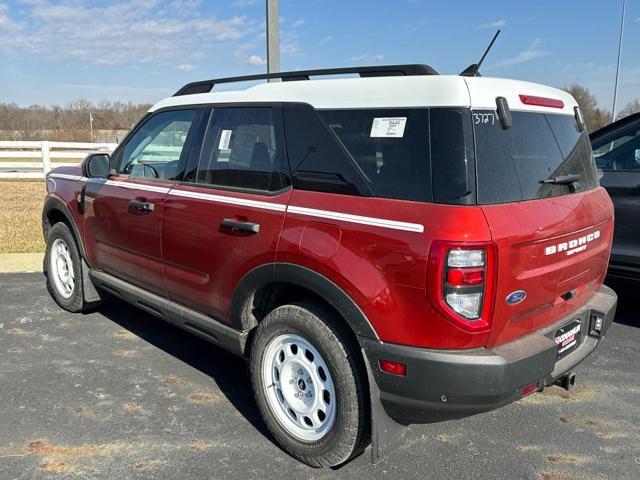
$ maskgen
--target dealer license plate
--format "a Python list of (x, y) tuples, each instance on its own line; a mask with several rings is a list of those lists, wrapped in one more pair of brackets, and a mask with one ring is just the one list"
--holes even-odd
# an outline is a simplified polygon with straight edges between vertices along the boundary
[(582, 327), (581, 319), (577, 319), (562, 327), (555, 331), (554, 340), (558, 347), (558, 358), (563, 358), (577, 348), (580, 338)]

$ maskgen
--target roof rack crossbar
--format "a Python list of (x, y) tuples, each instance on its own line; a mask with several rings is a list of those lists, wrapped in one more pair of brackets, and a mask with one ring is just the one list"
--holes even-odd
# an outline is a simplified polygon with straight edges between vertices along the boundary
[(280, 79), (283, 81), (292, 81), (309, 80), (311, 76), (343, 75), (344, 74), (358, 74), (362, 77), (397, 76), (438, 75), (437, 71), (428, 65), (418, 64), (408, 64), (404, 65), (368, 66), (323, 69), (292, 71), (241, 76), (216, 79), (193, 82), (185, 85), (172, 96), (178, 96), (211, 92), (216, 84), (261, 80)]

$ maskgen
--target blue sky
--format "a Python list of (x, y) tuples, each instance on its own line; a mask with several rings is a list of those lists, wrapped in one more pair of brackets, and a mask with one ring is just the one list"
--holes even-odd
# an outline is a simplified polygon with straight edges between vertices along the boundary
[[(0, 0), (0, 102), (15, 102), (21, 105), (65, 103), (79, 97), (153, 103), (192, 80), (265, 71), (264, 0), (127, 0), (102, 1)], [(560, 86), (575, 82), (586, 85), (596, 94), (602, 107), (611, 108), (620, 17), (621, 0), (539, 0), (535, 2), (398, 0), (388, 1), (280, 0), (282, 69), (291, 69), (391, 63), (428, 63), (442, 73), (456, 73), (477, 60), (497, 27), (503, 31), (481, 70), (486, 75), (516, 78)], [(640, 93), (640, 0), (628, 0), (619, 99), (622, 106)]]

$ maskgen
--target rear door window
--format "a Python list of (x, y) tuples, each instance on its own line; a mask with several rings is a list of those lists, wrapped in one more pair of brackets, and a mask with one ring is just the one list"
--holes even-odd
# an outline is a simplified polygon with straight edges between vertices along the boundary
[[(532, 112), (512, 112), (513, 123), (510, 129), (503, 130), (493, 111), (473, 111), (476, 148), (477, 187), (477, 199), (480, 204), (500, 203), (554, 197), (589, 190), (598, 186), (598, 175), (586, 132), (579, 132), (573, 116)], [(549, 183), (567, 176), (577, 177), (574, 183)]]
[(277, 122), (273, 107), (222, 107), (213, 109), (207, 130), (196, 176), (196, 183), (261, 191), (277, 191), (288, 185), (286, 172), (284, 168), (283, 145), (281, 137), (281, 125)]

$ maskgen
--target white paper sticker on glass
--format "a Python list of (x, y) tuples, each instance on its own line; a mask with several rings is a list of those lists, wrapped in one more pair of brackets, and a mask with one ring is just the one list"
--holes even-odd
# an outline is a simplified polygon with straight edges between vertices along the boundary
[(371, 130), (370, 137), (384, 137), (399, 138), (403, 137), (406, 123), (408, 117), (386, 117), (384, 118), (374, 118)]
[(221, 150), (227, 150), (229, 147), (232, 131), (233, 130), (222, 130), (219, 143), (218, 149)]

